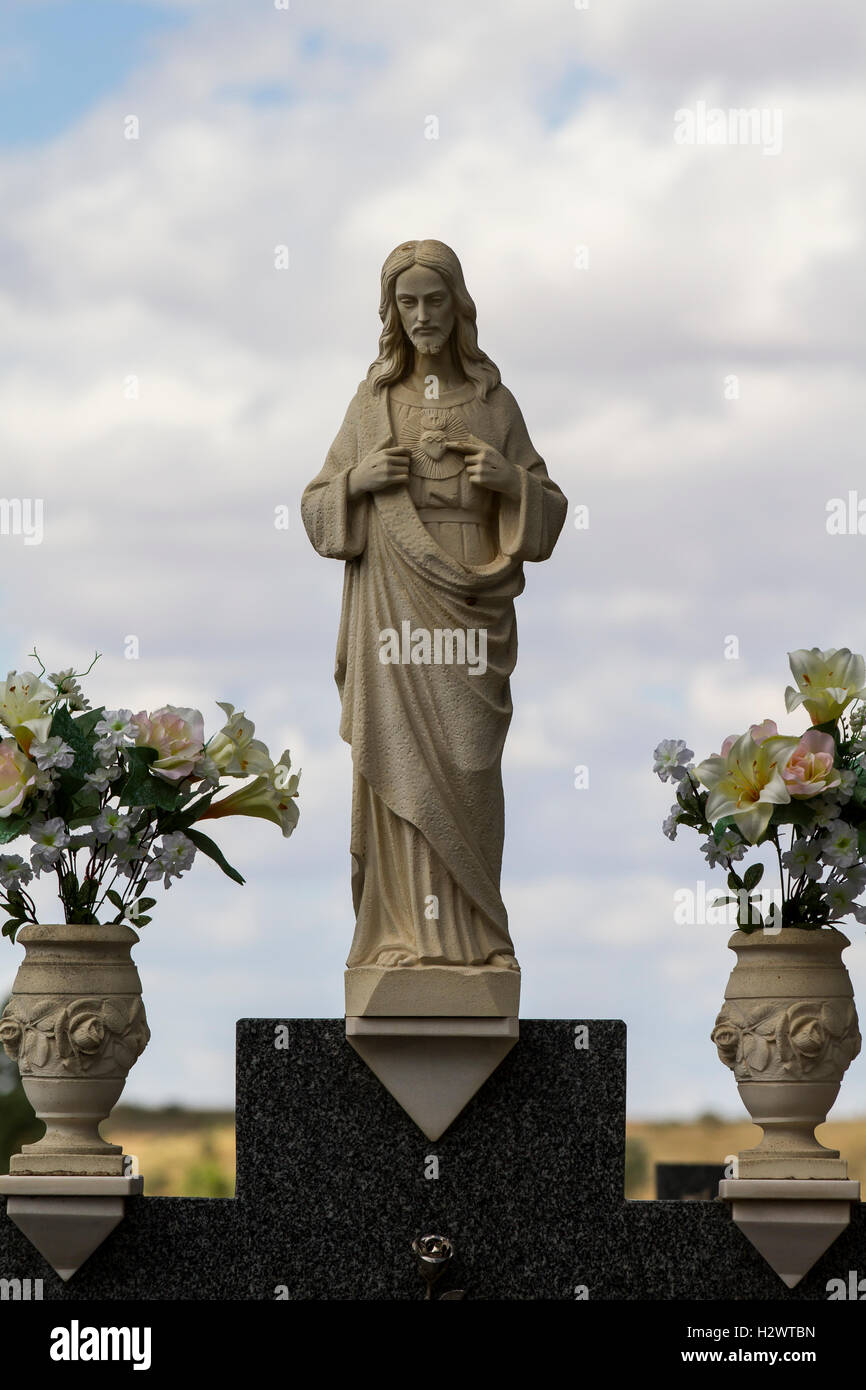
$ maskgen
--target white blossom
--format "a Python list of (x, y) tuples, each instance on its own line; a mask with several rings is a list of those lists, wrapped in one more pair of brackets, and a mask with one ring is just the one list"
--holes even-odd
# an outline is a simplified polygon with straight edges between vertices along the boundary
[(98, 721), (93, 729), (95, 733), (103, 736), (102, 741), (109, 741), (116, 747), (121, 746), (125, 739), (134, 739), (137, 731), (131, 710), (125, 709), (121, 709), (113, 711), (103, 711), (103, 718)]
[(31, 864), (37, 873), (46, 868), (53, 868), (69, 841), (69, 835), (61, 818), (54, 818), (47, 821), (35, 821), (30, 824), (30, 835), (35, 847), (31, 850)]
[(103, 843), (113, 840), (122, 843), (128, 840), (131, 832), (137, 824), (141, 813), (141, 807), (127, 814), (122, 813), (117, 807), (106, 806), (92, 822), (92, 828), (98, 840)]
[(49, 679), (55, 686), (71, 710), (87, 710), (90, 706), (90, 701), (84, 696), (73, 667), (59, 672), (49, 674)]
[(824, 860), (838, 868), (848, 868), (858, 863), (859, 859), (858, 837), (857, 830), (841, 820), (835, 820), (827, 827), (826, 836), (821, 843), (821, 850)]
[(153, 861), (147, 866), (145, 877), (149, 882), (164, 876), (164, 884), (167, 889), (173, 877), (178, 877), (192, 865), (196, 852), (196, 847), (183, 832), (178, 831), (163, 836), (162, 843), (154, 852)]
[(782, 854), (782, 863), (794, 879), (810, 878), (817, 881), (821, 878), (823, 871), (821, 860), (822, 845), (818, 842), (801, 836), (795, 842), (791, 849)]
[(74, 750), (58, 736), (52, 736), (43, 742), (33, 741), (30, 746), (28, 754), (37, 764), (38, 768), (43, 771), (55, 768), (68, 768), (73, 765), (75, 757)]
[(724, 860), (735, 862), (743, 858), (749, 848), (732, 829), (728, 828), (723, 833), (717, 842), (713, 834), (699, 846), (706, 858), (709, 867), (714, 867)]
[(685, 766), (694, 755), (693, 750), (689, 750), (684, 740), (678, 739), (666, 739), (661, 741), (654, 751), (654, 759), (653, 770), (659, 777), (663, 781), (671, 780), (678, 781), (684, 776)]
[(5, 854), (0, 856), (0, 886), (8, 892), (17, 890), (32, 879), (33, 873), (29, 864), (19, 854)]
[(121, 775), (122, 768), (115, 764), (107, 766), (102, 766), (96, 770), (86, 774), (84, 780), (100, 791), (108, 790), (109, 783)]

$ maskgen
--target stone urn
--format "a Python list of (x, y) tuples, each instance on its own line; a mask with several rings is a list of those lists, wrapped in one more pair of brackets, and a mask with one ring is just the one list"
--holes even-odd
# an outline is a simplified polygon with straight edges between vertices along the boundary
[(0, 1019), (0, 1039), (8, 1055), (17, 1060), (25, 1093), (47, 1129), (43, 1137), (12, 1157), (10, 1171), (16, 1175), (123, 1175), (123, 1149), (102, 1139), (98, 1129), (120, 1097), (129, 1070), (146, 1047), (150, 1034), (143, 1005), (138, 970), (129, 953), (140, 938), (129, 926), (118, 924), (27, 924), (17, 935), (26, 952), (14, 982), (11, 999)]
[(851, 982), (840, 954), (851, 942), (833, 927), (814, 930), (787, 927), (776, 931), (734, 932), (727, 945), (738, 955), (712, 1035), (721, 1061), (734, 1072), (741, 1097), (754, 1122), (764, 1128), (762, 1143), (739, 1154), (737, 1177), (742, 1178), (847, 1178), (847, 1161), (816, 1141), (814, 1127), (824, 1122), (838, 1094), (843, 1074), (860, 1051), (861, 1041)]

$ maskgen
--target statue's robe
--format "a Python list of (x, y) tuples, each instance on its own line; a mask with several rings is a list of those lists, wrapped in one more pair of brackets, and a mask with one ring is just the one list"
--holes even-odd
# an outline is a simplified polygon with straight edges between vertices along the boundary
[[(342, 702), (341, 736), (352, 746), (354, 773), (351, 845), (356, 930), (347, 965), (414, 963), (460, 965), (515, 964), (499, 883), (504, 829), (501, 755), (512, 712), (509, 680), (518, 652), (514, 600), (524, 587), (523, 562), (548, 558), (564, 522), (567, 502), (533, 447), (514, 396), (501, 384), (479, 401), (472, 386), (423, 402), (401, 384), (375, 395), (362, 381), (319, 475), (304, 491), (301, 511), (310, 540), (320, 555), (346, 561), (335, 675)], [(425, 407), (442, 408), (453, 426), (455, 411), (471, 434), (491, 445), (520, 470), (520, 495), (514, 499), (474, 485), (464, 476), (432, 484), (423, 497), (424, 478), (351, 499), (347, 487), (350, 472), (370, 451), (405, 441), (408, 406), (414, 400)], [(383, 634), (390, 628), (402, 637), (405, 620), (412, 630), (487, 630), (486, 671), (469, 664), (382, 664)], [(492, 554), (485, 563), (466, 563), (465, 554)], [(459, 482), (458, 506), (441, 507)]]

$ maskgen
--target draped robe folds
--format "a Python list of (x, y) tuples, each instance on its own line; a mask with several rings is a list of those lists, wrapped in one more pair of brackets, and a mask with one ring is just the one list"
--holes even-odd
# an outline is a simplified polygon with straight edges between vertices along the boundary
[[(351, 499), (347, 487), (350, 472), (370, 451), (395, 444), (387, 387), (376, 397), (362, 381), (319, 475), (303, 492), (302, 515), (311, 542), (321, 555), (346, 561), (335, 675), (342, 702), (341, 737), (351, 745), (354, 771), (351, 846), (356, 930), (347, 965), (398, 964), (483, 965), (516, 964), (499, 886), (504, 830), (501, 756), (512, 713), (509, 678), (516, 661), (517, 643), (514, 599), (524, 588), (523, 561), (547, 559), (562, 527), (568, 504), (532, 446), (516, 401), (503, 385), (460, 406), (468, 428), (520, 469), (520, 495), (514, 499), (498, 493), (498, 555), (488, 564), (467, 566), (442, 549), (423, 523), (405, 485)], [(407, 620), (411, 631), (487, 631), (486, 670), (471, 664), (382, 664), (382, 632), (402, 633)]]

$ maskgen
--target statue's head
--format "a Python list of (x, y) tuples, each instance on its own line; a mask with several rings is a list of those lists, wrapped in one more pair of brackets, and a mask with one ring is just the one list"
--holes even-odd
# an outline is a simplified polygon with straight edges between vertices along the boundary
[(448, 246), (437, 240), (416, 240), (402, 243), (387, 256), (381, 272), (380, 316), (383, 324), (377, 359), (372, 363), (366, 377), (374, 393), (403, 378), (413, 365), (415, 349), (431, 357), (431, 374), (435, 372), (435, 358), (449, 342), (454, 361), (466, 378), (474, 383), (480, 400), (501, 381), (498, 368), (478, 347), (475, 305), (467, 290), (459, 260)]

